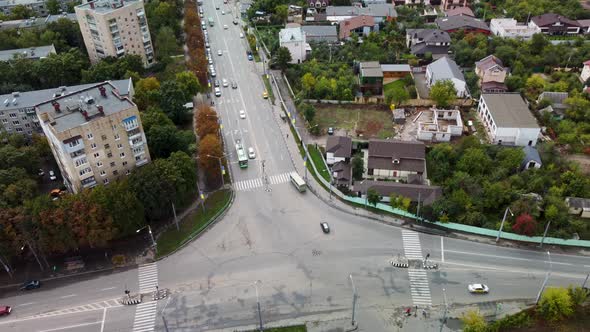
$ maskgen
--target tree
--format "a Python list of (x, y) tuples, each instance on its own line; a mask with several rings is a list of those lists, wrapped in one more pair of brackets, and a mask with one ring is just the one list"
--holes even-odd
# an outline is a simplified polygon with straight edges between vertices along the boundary
[(274, 58), (274, 61), (277, 66), (283, 71), (287, 68), (288, 64), (292, 61), (292, 57), (290, 52), (288, 48), (284, 47), (279, 47)]
[(176, 82), (178, 83), (180, 87), (183, 91), (185, 96), (185, 100), (189, 101), (193, 99), (193, 98), (201, 89), (200, 83), (199, 83), (198, 79), (193, 72), (187, 71), (182, 71), (184, 72), (177, 73), (175, 77)]
[(61, 6), (58, 0), (47, 0), (45, 3), (48, 10), (49, 14), (54, 15), (60, 14), (61, 12)]
[(399, 105), (410, 98), (410, 96), (406, 89), (402, 87), (396, 87), (396, 88), (388, 90), (385, 94), (385, 100), (387, 104), (395, 103), (393, 104), (398, 105)]
[(353, 179), (357, 181), (358, 181), (362, 180), (364, 171), (364, 163), (363, 158), (361, 154), (357, 154), (353, 157), (352, 162), (352, 171)]
[(540, 314), (546, 319), (550, 321), (557, 321), (570, 316), (573, 314), (573, 308), (574, 304), (567, 289), (562, 287), (547, 287), (544, 291), (538, 304), (536, 310)]
[(484, 318), (479, 311), (480, 310), (469, 310), (462, 315), (461, 320), (463, 323), (463, 332), (483, 332), (487, 331), (487, 324)]
[(532, 236), (535, 232), (537, 227), (537, 223), (530, 214), (525, 213), (520, 215), (516, 219), (512, 229), (518, 234), (529, 236)]
[(135, 82), (135, 93), (133, 97), (133, 100), (137, 105), (140, 110), (146, 110), (150, 106), (158, 102), (159, 95), (160, 83), (156, 77), (148, 77)]
[(437, 106), (443, 108), (447, 107), (453, 102), (456, 97), (457, 92), (452, 81), (448, 80), (441, 80), (443, 81), (438, 81), (433, 85), (431, 86), (430, 93), (430, 98), (435, 101)]
[(370, 188), (367, 192), (367, 199), (368, 203), (374, 206), (379, 202), (381, 198), (376, 190), (372, 188)]
[(173, 29), (167, 26), (164, 26), (158, 30), (155, 40), (155, 47), (158, 52), (157, 53), (158, 58), (161, 60), (165, 59), (177, 53), (178, 51), (178, 47), (175, 35)]
[[(210, 134), (201, 139), (199, 146), (199, 153), (198, 158), (199, 166), (206, 175), (206, 183), (209, 188), (218, 188), (221, 184), (221, 172), (219, 168), (219, 163), (218, 158), (223, 158), (223, 152), (220, 140), (216, 135)], [(217, 159), (210, 156), (218, 157)]]

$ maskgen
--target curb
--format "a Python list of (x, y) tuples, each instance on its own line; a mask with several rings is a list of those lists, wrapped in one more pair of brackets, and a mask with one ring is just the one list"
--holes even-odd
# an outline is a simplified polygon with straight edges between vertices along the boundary
[(188, 238), (179, 246), (169, 253), (163, 256), (154, 259), (154, 261), (159, 261), (164, 259), (174, 254), (188, 245), (207, 231), (216, 223), (225, 216), (228, 210), (233, 204), (235, 200), (235, 191), (230, 188), (229, 190), (231, 195), (230, 200), (222, 210), (213, 218), (209, 221), (197, 232)]

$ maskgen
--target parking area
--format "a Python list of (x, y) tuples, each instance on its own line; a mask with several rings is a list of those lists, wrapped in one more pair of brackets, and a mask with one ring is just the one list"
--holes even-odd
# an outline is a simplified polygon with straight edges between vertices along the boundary
[(415, 84), (419, 98), (421, 99), (425, 99), (429, 98), (429, 90), (427, 86), (426, 81), (425, 73), (423, 72), (421, 73), (414, 73), (414, 78)]

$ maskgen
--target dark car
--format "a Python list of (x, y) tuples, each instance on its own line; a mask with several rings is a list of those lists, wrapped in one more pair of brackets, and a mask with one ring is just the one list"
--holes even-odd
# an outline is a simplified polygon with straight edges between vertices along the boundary
[(0, 316), (6, 315), (10, 314), (10, 313), (12, 309), (10, 306), (0, 306)]
[(328, 223), (324, 222), (321, 222), (320, 224), (323, 232), (327, 234), (330, 233), (330, 229)]
[(20, 288), (20, 290), (30, 290), (39, 288), (41, 285), (40, 281), (38, 280), (32, 280), (24, 283)]

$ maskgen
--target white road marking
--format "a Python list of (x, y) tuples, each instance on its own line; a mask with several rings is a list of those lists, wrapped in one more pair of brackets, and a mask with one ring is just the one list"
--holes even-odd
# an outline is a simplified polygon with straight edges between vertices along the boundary
[(98, 321), (96, 322), (85, 323), (81, 324), (73, 325), (62, 327), (52, 329), (42, 330), (38, 332), (45, 332), (58, 331), (60, 330), (71, 329), (86, 326), (99, 324), (102, 322)]
[(99, 291), (104, 291), (111, 290), (116, 288), (118, 287), (107, 287), (109, 288), (104, 288)]
[(69, 294), (71, 295), (62, 296), (59, 298), (63, 299), (77, 296), (77, 294)]
[(101, 326), (100, 332), (104, 332), (104, 327), (106, 316), (107, 308), (104, 308), (102, 321)]
[(441, 261), (443, 264), (445, 260), (444, 259), (444, 237), (439, 238), (441, 239)]

